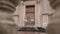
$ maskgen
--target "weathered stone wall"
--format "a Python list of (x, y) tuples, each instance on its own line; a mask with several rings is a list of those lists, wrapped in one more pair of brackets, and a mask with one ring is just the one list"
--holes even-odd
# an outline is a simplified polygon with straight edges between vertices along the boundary
[(60, 34), (60, 0), (54, 0), (50, 1), (51, 8), (52, 7), (55, 11), (54, 17), (53, 15), (51, 21), (53, 23), (49, 23), (47, 27), (47, 31), (46, 29), (47, 34)]
[(12, 19), (12, 14), (15, 10), (15, 7), (19, 4), (19, 0), (0, 0), (0, 34), (16, 34), (17, 32), (16, 33), (17, 29), (15, 28), (17, 28), (15, 23), (14, 22), (13, 17)]

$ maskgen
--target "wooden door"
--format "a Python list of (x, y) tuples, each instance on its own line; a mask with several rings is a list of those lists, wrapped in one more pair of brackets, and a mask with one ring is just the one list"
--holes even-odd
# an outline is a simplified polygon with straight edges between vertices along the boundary
[(25, 25), (35, 25), (35, 6), (33, 5), (28, 5), (30, 6), (26, 6), (26, 11), (25, 15), (26, 13), (25, 17), (27, 21), (26, 20)]

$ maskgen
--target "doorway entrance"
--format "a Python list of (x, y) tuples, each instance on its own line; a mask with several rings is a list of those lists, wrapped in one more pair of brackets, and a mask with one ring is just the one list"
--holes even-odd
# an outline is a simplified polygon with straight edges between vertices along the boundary
[(30, 26), (28, 25), (32, 26), (35, 25), (35, 5), (28, 5), (24, 8), (26, 9), (25, 16), (26, 21), (25, 22), (25, 26)]

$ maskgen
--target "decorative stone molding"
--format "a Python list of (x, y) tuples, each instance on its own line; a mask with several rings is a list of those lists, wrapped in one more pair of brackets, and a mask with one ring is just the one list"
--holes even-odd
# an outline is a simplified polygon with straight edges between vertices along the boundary
[(12, 13), (15, 11), (15, 7), (19, 4), (20, 0), (0, 0), (0, 34), (16, 34), (16, 30), (17, 32), (16, 27), (16, 23), (15, 25), (14, 21), (12, 17)]
[(42, 15), (53, 15), (53, 13), (47, 12), (48, 13), (44, 12), (43, 11)]

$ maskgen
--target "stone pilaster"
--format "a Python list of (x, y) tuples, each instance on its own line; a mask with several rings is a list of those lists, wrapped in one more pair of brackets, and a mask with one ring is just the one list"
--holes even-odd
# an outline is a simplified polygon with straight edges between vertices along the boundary
[(16, 34), (16, 30), (17, 32), (16, 28), (17, 28), (15, 23), (14, 22), (13, 18), (12, 17), (12, 13), (16, 10), (15, 7), (19, 4), (19, 0), (0, 0), (0, 34)]
[(49, 22), (49, 16), (53, 15), (52, 14), (49, 4), (49, 1), (47, 0), (41, 0), (43, 1), (42, 4), (43, 9), (42, 7), (43, 10), (42, 11), (43, 20), (42, 27), (45, 28), (46, 28)]

